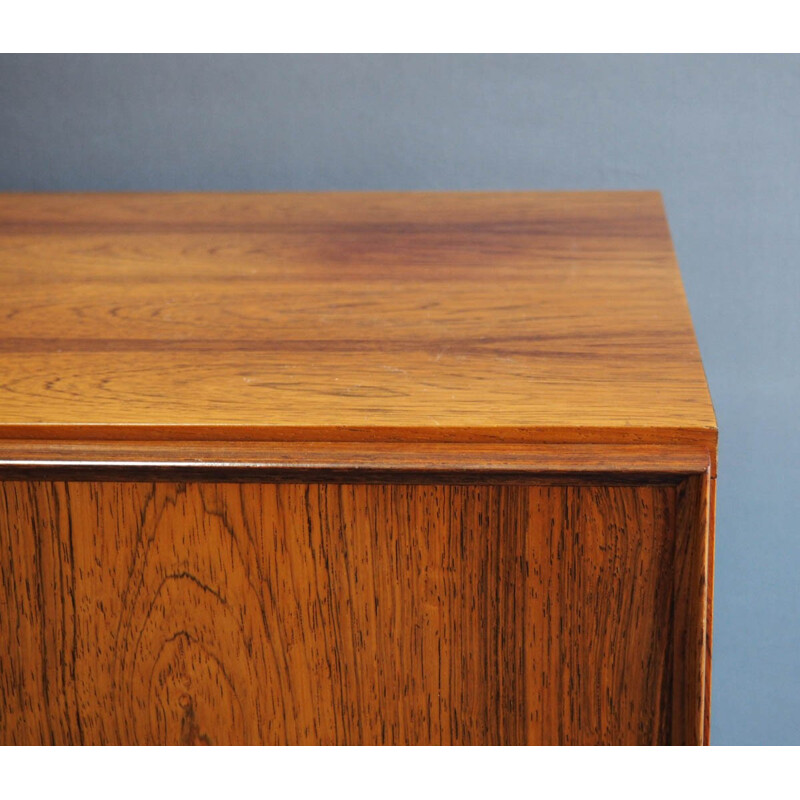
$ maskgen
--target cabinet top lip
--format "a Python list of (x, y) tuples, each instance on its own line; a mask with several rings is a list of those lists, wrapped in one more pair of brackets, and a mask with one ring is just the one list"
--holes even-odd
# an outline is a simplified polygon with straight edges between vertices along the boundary
[(0, 439), (75, 440), (470, 442), (716, 443), (716, 421), (659, 192), (613, 192), (84, 193), (80, 194), (0, 193)]

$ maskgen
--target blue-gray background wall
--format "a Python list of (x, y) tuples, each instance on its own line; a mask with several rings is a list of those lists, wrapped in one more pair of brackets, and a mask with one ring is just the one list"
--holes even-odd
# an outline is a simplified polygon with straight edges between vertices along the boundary
[(657, 188), (663, 191), (720, 425), (712, 743), (800, 743), (800, 368), (800, 58), (792, 56), (276, 56), (262, 57), (0, 56), (0, 190), (616, 189)]

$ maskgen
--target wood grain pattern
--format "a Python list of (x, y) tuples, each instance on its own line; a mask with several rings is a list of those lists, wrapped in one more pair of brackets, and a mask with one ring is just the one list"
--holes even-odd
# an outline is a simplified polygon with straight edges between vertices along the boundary
[(296, 482), (441, 483), (477, 484), (498, 482), (579, 483), (598, 482), (605, 485), (618, 483), (681, 482), (688, 474), (715, 473), (716, 464), (706, 447), (678, 443), (670, 445), (534, 444), (387, 443), (221, 442), (49, 442), (20, 440), (0, 442), (0, 478), (120, 480), (124, 479), (219, 480), (223, 474), (226, 481)]
[(717, 428), (660, 197), (652, 192), (582, 193), (40, 195), (0, 194), (0, 743), (424, 743), (481, 744), (708, 743)]
[(693, 441), (714, 449), (715, 421), (661, 202), (657, 192), (592, 193), (247, 195), (0, 195), (0, 438), (78, 439), (379, 441), (658, 442)]
[(691, 649), (705, 618), (705, 533), (694, 523), (704, 478), (676, 486), (472, 486), (63, 482), (1, 482), (0, 491), (0, 710), (0, 743), (415, 743), (699, 743), (703, 737), (703, 679), (696, 680), (697, 652)]

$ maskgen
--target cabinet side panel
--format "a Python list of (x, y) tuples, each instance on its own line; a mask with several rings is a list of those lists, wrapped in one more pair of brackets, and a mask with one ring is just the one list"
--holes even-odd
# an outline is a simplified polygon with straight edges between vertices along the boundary
[(710, 745), (711, 710), (712, 672), (713, 618), (713, 598), (716, 528), (716, 477), (708, 477), (708, 501), (709, 505), (706, 535), (708, 539), (707, 566), (707, 579), (708, 583), (706, 617), (707, 622), (706, 633), (705, 685), (704, 729), (703, 744)]
[(678, 512), (675, 539), (675, 550), (673, 634), (673, 671), (676, 677), (673, 688), (673, 716), (671, 741), (675, 744), (707, 744), (709, 737), (711, 661), (711, 613), (713, 557), (713, 521), (715, 481), (707, 474), (688, 477), (677, 489)]
[(7, 611), (0, 618), (0, 740), (4, 743), (411, 743), (415, 744), (646, 743), (670, 741), (676, 663), (673, 648), (676, 486), (513, 486), (33, 482), (0, 483), (0, 600)]

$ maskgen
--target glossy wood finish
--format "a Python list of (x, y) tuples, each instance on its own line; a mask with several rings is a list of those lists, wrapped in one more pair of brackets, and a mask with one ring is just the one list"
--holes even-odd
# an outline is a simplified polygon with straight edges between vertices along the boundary
[(5, 482), (0, 495), (0, 545), (3, 551), (1, 639), (13, 643), (0, 674), (3, 707), (0, 740), (6, 743), (411, 743), (415, 744), (658, 743), (695, 741), (702, 733), (702, 679), (692, 646), (704, 619), (702, 539), (681, 533), (680, 486), (579, 487)]
[(260, 195), (0, 195), (0, 743), (547, 743), (708, 743), (716, 424), (663, 211), (657, 193), (587, 193)]
[(659, 194), (613, 193), (256, 195), (0, 195), (0, 435), (8, 437), (351, 441), (576, 441), (672, 443), (680, 439), (714, 445), (715, 421)]
[(296, 482), (300, 479), (334, 482), (493, 483), (509, 482), (538, 483), (590, 482), (613, 483), (678, 483), (687, 475), (715, 470), (713, 458), (706, 448), (680, 443), (675, 445), (521, 444), (330, 443), (218, 442), (46, 442), (18, 440), (0, 442), (0, 478), (43, 477), (58, 479), (81, 478), (121, 479), (127, 477), (154, 479), (179, 476), (188, 480), (212, 480), (224, 474), (226, 480)]

